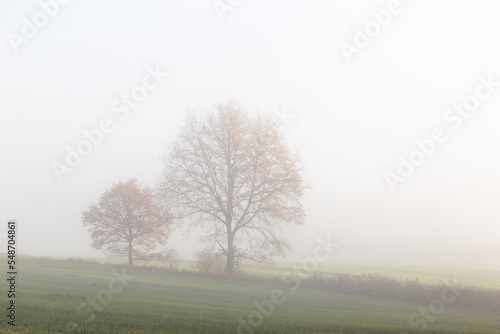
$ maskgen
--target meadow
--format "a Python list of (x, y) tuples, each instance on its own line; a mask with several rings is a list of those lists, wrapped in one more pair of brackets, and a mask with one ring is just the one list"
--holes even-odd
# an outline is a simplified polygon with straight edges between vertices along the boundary
[[(500, 333), (500, 313), (454, 307), (453, 303), (447, 304), (439, 315), (419, 315), (410, 319), (413, 313), (429, 308), (430, 303), (415, 303), (336, 293), (297, 284), (297, 279), (286, 281), (243, 277), (229, 278), (223, 275), (204, 275), (197, 273), (141, 267), (128, 267), (117, 264), (105, 264), (57, 259), (24, 257), (20, 259), (16, 300), (17, 327), (8, 326), (4, 315), (0, 328), (0, 333), (237, 333), (273, 333)], [(421, 275), (426, 281), (441, 282), (451, 276), (465, 279), (484, 287), (495, 287), (498, 282), (498, 271), (473, 271), (462, 269), (437, 270), (432, 275), (432, 268), (423, 269)], [(249, 268), (249, 271), (260, 271), (269, 276), (282, 272), (294, 266), (284, 264), (273, 267)], [(405, 277), (418, 274), (418, 269), (392, 267), (391, 271)], [(368, 268), (343, 265), (343, 272), (355, 274)], [(6, 293), (1, 293), (1, 305), (7, 305)], [(372, 267), (372, 272), (391, 269)], [(425, 331), (419, 330), (425, 326)]]

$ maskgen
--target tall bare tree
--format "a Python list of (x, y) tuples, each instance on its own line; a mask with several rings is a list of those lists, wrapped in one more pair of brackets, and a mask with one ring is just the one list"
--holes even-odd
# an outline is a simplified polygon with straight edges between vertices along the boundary
[(187, 224), (187, 231), (202, 227), (207, 233), (203, 240), (214, 244), (222, 242), (226, 246), (223, 250), (227, 258), (225, 271), (233, 274), (236, 242), (242, 255), (255, 260), (263, 261), (275, 256), (285, 256), (291, 249), (289, 242), (279, 236), (280, 229), (286, 224), (303, 224), (305, 216), (301, 202), (305, 189), (301, 176), (302, 167), (298, 154), (292, 154), (285, 144), (274, 120), (260, 116), (251, 116), (242, 110), (238, 103), (230, 100), (227, 104), (216, 104), (216, 112), (198, 116), (191, 112), (177, 139), (169, 147), (167, 154), (162, 156), (165, 166), (164, 173), (159, 183), (159, 190), (165, 200), (172, 205), (173, 214)]
[(141, 186), (135, 179), (131, 179), (126, 182), (115, 184), (101, 196), (98, 204), (93, 204), (82, 215), (83, 224), (91, 234), (92, 246), (98, 249), (104, 249), (110, 256), (128, 256), (129, 264), (133, 265), (134, 254), (146, 254), (153, 250), (159, 245), (164, 245), (170, 235), (172, 219), (169, 210), (157, 200), (152, 190), (146, 186)]

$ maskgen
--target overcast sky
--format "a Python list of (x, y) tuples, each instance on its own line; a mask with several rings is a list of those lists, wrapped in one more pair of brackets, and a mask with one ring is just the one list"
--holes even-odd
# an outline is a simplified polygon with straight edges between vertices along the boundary
[[(189, 109), (199, 112), (214, 110), (214, 104), (234, 97), (248, 112), (282, 116), (283, 132), (290, 147), (299, 151), (306, 166), (304, 179), (311, 187), (304, 200), (307, 217), (305, 225), (284, 231), (296, 247), (289, 260), (299, 261), (312, 254), (317, 238), (329, 235), (341, 245), (332, 258), (333, 262), (500, 268), (500, 146), (500, 45), (500, 1), (344, 1), (314, 0), (236, 1), (72, 0), (65, 4), (45, 6), (46, 15), (38, 1), (0, 1), (0, 210), (1, 232), (5, 233), (7, 219), (19, 220), (18, 246), (22, 253), (34, 255), (95, 257), (104, 255), (90, 246), (90, 237), (81, 224), (81, 213), (115, 182), (133, 177), (153, 187), (163, 168), (158, 155), (165, 153), (167, 143), (175, 139)], [(82, 131), (98, 128), (103, 122), (108, 132), (81, 163), (59, 179), (53, 168), (55, 162), (64, 164), (69, 148), (74, 149), (86, 139)], [(177, 230), (167, 246), (178, 248), (185, 258), (201, 247), (196, 232), (187, 240)], [(134, 93), (142, 100), (127, 107), (122, 97)], [(150, 91), (140, 88), (145, 79)]]

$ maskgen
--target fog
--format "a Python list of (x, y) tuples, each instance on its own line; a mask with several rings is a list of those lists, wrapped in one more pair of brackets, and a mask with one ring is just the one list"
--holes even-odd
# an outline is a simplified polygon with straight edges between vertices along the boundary
[[(22, 35), (23, 27), (41, 8), (37, 1), (0, 2), (0, 93), (0, 210), (1, 232), (5, 234), (9, 218), (19, 222), (17, 247), (22, 254), (39, 256), (82, 257), (101, 257), (105, 254), (90, 247), (91, 240), (81, 221), (81, 213), (114, 183), (136, 177), (141, 183), (154, 187), (164, 168), (160, 157), (179, 132), (188, 111), (214, 111), (214, 104), (235, 98), (248, 112), (276, 116), (289, 147), (299, 152), (305, 165), (304, 180), (310, 187), (303, 201), (307, 216), (305, 225), (286, 229), (282, 232), (293, 244), (296, 252), (282, 260), (299, 261), (311, 255), (318, 238), (328, 235), (340, 245), (330, 261), (341, 263), (388, 264), (453, 267), (479, 267), (499, 269), (500, 137), (500, 49), (498, 42), (500, 3), (489, 1), (402, 1), (372, 38), (361, 32), (382, 9), (389, 13), (388, 1), (235, 1), (231, 9), (216, 9), (211, 1), (87, 1), (62, 3), (50, 19), (28, 38)], [(58, 178), (53, 162), (64, 164), (69, 148), (75, 149), (86, 138), (83, 132), (98, 128), (106, 118), (108, 131), (73, 170)], [(179, 249), (183, 258), (191, 258), (200, 247), (201, 231), (186, 236), (181, 229), (175, 231), (166, 246)], [(133, 107), (122, 100), (137, 86), (143, 85), (148, 74), (146, 96)], [(418, 166), (401, 163), (400, 156), (407, 162), (412, 154)], [(387, 182), (388, 175), (396, 175), (405, 182)], [(465, 110), (452, 109), (458, 104), (465, 104)]]

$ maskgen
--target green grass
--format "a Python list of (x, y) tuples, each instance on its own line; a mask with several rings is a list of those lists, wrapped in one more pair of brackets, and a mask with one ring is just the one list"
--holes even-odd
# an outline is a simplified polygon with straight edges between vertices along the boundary
[[(126, 268), (127, 274), (136, 276), (121, 293), (113, 294), (113, 300), (100, 312), (95, 312), (95, 318), (87, 322), (88, 316), (79, 315), (76, 308), (106, 288), (113, 277), (112, 266), (39, 258), (22, 258), (18, 269), (20, 273), (17, 286), (18, 294), (16, 300), (18, 325), (14, 331), (7, 325), (5, 315), (0, 325), (0, 333), (62, 333), (68, 323), (76, 324), (74, 332), (91, 333), (236, 333), (238, 318), (247, 320), (252, 311), (255, 316), (257, 308), (253, 303), (269, 300), (271, 291), (278, 289), (282, 291), (286, 299), (282, 305), (275, 305), (274, 310), (269, 317), (264, 316), (262, 325), (252, 328), (253, 333), (399, 333), (406, 330), (410, 333), (418, 333), (418, 327), (410, 326), (409, 320), (410, 315), (426, 305), (389, 301), (345, 295), (303, 288), (292, 291), (292, 284), (252, 282), (196, 275), (189, 273), (168, 272), (144, 268)], [(450, 306), (432, 322), (428, 322), (427, 333), (500, 333), (500, 314), (457, 309)], [(3, 292), (0, 300), (2, 305), (6, 305), (7, 299)], [(431, 275), (431, 271), (422, 274)]]

